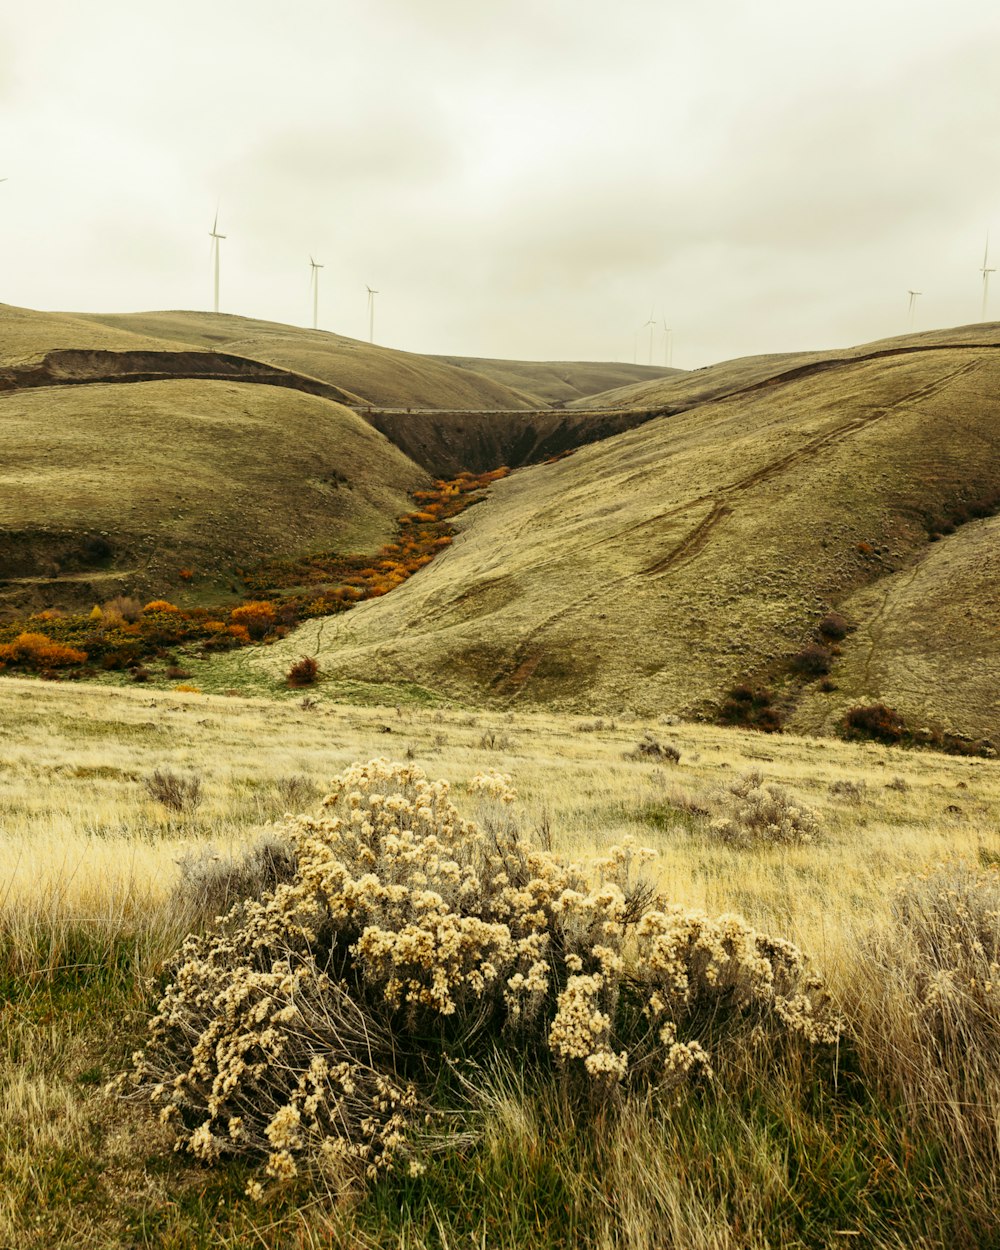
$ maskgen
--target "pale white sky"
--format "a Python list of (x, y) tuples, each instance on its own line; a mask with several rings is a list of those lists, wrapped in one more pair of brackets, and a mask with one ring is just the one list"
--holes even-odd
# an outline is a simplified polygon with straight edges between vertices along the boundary
[[(0, 185), (0, 301), (37, 308), (94, 311), (212, 307), (209, 230), (218, 204), (222, 246), (222, 311), (300, 324), (310, 324), (309, 255), (322, 262), (320, 325), (366, 339), (366, 283), (378, 289), (375, 341), (413, 351), (546, 359), (649, 359), (649, 310), (674, 328), (674, 363), (687, 368), (747, 353), (838, 346), (907, 331), (907, 288), (918, 288), (917, 330), (979, 320), (986, 231), (1000, 262), (1000, 7), (995, 0), (466, 0), (168, 0), (9, 0), (0, 9)], [(991, 294), (991, 316), (1000, 320), (999, 280)], [(662, 364), (665, 339), (658, 327), (653, 359)]]

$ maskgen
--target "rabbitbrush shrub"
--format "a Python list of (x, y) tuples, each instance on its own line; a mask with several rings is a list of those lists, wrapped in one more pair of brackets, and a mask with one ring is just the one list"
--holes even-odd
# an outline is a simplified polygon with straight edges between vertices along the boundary
[(763, 785), (763, 777), (759, 771), (750, 771), (739, 776), (718, 792), (710, 808), (714, 813), (708, 824), (709, 833), (717, 840), (730, 845), (747, 848), (765, 846), (802, 844), (812, 842), (820, 832), (816, 813), (781, 787), (773, 785)]
[(345, 770), (317, 813), (288, 819), (278, 832), (291, 849), (295, 870), (260, 897), (238, 902), (213, 930), (186, 939), (132, 1075), (137, 1096), (152, 1100), (185, 1149), (206, 1162), (237, 1153), (265, 1159), (266, 1175), (281, 1180), (309, 1168), (336, 1185), (403, 1167), (421, 1171), (421, 1151), (455, 1139), (456, 1109), (486, 1063), (507, 1051), (519, 1064), (550, 1068), (582, 1115), (618, 1106), (631, 1089), (672, 1091), (696, 1077), (712, 1079), (713, 1051), (737, 1034), (830, 1044), (840, 1029), (820, 986), (793, 945), (755, 932), (737, 916), (715, 918), (668, 904), (634, 877), (636, 866), (651, 855), (630, 845), (613, 847), (592, 883), (575, 866), (522, 840), (513, 815), (510, 778), (494, 772), (474, 778), (468, 789), (486, 813), (483, 825), (460, 816), (443, 781), (430, 782), (417, 767), (377, 760)]

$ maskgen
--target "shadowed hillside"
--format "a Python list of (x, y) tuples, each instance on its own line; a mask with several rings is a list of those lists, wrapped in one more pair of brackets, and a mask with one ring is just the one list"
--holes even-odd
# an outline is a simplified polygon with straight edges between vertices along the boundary
[(821, 732), (835, 728), (846, 707), (880, 701), (897, 710), (914, 730), (935, 723), (947, 731), (976, 737), (996, 735), (1000, 717), (1000, 517), (970, 521), (928, 548), (912, 565), (844, 598), (841, 611), (858, 626), (831, 672), (838, 691), (828, 695), (812, 694), (801, 702), (792, 723), (802, 731)]
[[(554, 463), (521, 471), (495, 487), (490, 501), (470, 514), (452, 548), (417, 578), (387, 598), (328, 625), (319, 650), (331, 673), (359, 679), (420, 681), (453, 696), (511, 698), (583, 708), (703, 713), (717, 708), (735, 682), (767, 685), (789, 705), (802, 696), (802, 682), (791, 674), (790, 659), (813, 640), (823, 615), (838, 605), (875, 617), (876, 604), (852, 597), (897, 571), (914, 569), (949, 518), (995, 508), (1000, 488), (1000, 351), (976, 345), (941, 348), (838, 360), (836, 364), (648, 423)], [(971, 612), (953, 623), (970, 655), (980, 650), (984, 616), (975, 605), (987, 590), (974, 577), (964, 586)], [(980, 732), (1000, 730), (997, 709), (984, 715), (957, 692), (952, 722)], [(319, 641), (307, 629), (257, 662), (276, 668)], [(901, 655), (909, 645), (907, 614), (901, 611), (895, 648)], [(924, 576), (936, 585), (945, 557), (923, 562)], [(845, 666), (863, 637), (860, 630), (842, 642)]]

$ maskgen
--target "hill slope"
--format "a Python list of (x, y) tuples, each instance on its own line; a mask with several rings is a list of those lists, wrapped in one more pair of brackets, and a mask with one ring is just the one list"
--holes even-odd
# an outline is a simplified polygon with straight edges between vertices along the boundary
[[(580, 450), (570, 459), (521, 471), (496, 486), (491, 500), (468, 516), (460, 539), (428, 569), (388, 597), (327, 625), (319, 651), (329, 673), (359, 679), (420, 681), (456, 697), (494, 696), (592, 709), (688, 712), (709, 711), (738, 680), (788, 686), (788, 660), (811, 639), (823, 614), (841, 602), (872, 614), (853, 594), (926, 555), (929, 535), (960, 508), (996, 501), (1000, 481), (1000, 351), (982, 346), (939, 347), (835, 363), (831, 367), (698, 406)], [(256, 661), (276, 668), (320, 640), (306, 631)], [(1000, 711), (982, 717), (964, 703), (953, 718), (980, 732), (1000, 733)], [(971, 653), (980, 646), (980, 625), (973, 618), (961, 625)]]
[[(122, 591), (190, 598), (227, 593), (238, 581), (234, 569), (272, 555), (335, 548), (354, 550), (376, 549), (392, 532), (394, 518), (407, 509), (408, 493), (427, 476), (357, 414), (328, 400), (271, 386), (174, 379), (131, 384), (51, 387), (0, 393), (0, 603), (10, 608), (85, 605)], [(181, 567), (193, 568), (196, 576), (189, 586), (177, 576)]]
[(627, 409), (637, 407), (653, 408), (669, 406), (678, 411), (754, 387), (761, 387), (793, 380), (796, 376), (826, 371), (847, 362), (891, 357), (898, 354), (952, 347), (1000, 346), (1000, 324), (976, 323), (966, 326), (895, 337), (845, 349), (811, 352), (779, 353), (737, 358), (690, 371), (619, 387), (573, 403), (569, 407)]

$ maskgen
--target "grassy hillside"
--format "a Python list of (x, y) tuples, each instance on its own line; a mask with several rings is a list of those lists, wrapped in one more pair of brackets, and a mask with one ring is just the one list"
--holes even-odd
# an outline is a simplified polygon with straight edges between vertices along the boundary
[[(275, 387), (210, 381), (175, 380), (132, 384), (49, 387), (0, 394), (0, 603), (9, 607), (87, 605), (123, 591), (192, 600), (228, 593), (239, 583), (234, 570), (271, 556), (327, 549), (374, 550), (389, 538), (395, 517), (406, 509), (408, 492), (424, 481), (424, 474), (366, 422), (347, 409), (326, 400)], [(183, 567), (194, 571), (189, 583), (178, 576)]]
[(881, 701), (896, 709), (914, 729), (934, 722), (953, 732), (993, 738), (1000, 719), (1000, 561), (1000, 518), (970, 521), (932, 545), (907, 568), (879, 580), (846, 597), (840, 607), (847, 617), (858, 624), (841, 658), (832, 665), (831, 678), (838, 688), (834, 695), (811, 694), (798, 709), (792, 723), (801, 730), (822, 732), (835, 726), (845, 707)]
[[(703, 726), (597, 721), (520, 712), (498, 716), (428, 708), (318, 706), (8, 680), (0, 681), (0, 735), (5, 753), (0, 868), (0, 1244), (19, 1250), (54, 1247), (392, 1247), (495, 1246), (516, 1250), (646, 1250), (666, 1243), (698, 1250), (839, 1245), (980, 1247), (991, 1243), (998, 1198), (995, 1137), (997, 1008), (990, 989), (970, 983), (959, 940), (974, 921), (984, 966), (1000, 947), (995, 918), (973, 909), (995, 899), (1000, 764), (920, 755), (882, 747), (760, 736)], [(796, 941), (810, 954), (847, 1026), (837, 1050), (792, 1046), (772, 1036), (720, 1032), (713, 1080), (665, 1096), (610, 1105), (594, 1124), (574, 1115), (557, 1071), (532, 1077), (524, 1050), (512, 1046), (510, 1068), (487, 1077), (488, 1047), (456, 1070), (485, 1093), (457, 1122), (465, 1135), (448, 1149), (428, 1149), (422, 1174), (395, 1173), (347, 1196), (329, 1183), (268, 1183), (262, 1197), (247, 1195), (251, 1166), (236, 1158), (204, 1163), (173, 1151), (173, 1136), (150, 1107), (105, 1096), (104, 1084), (128, 1066), (167, 977), (163, 969), (187, 928), (205, 923), (204, 883), (220, 881), (285, 811), (312, 808), (344, 763), (380, 754), (407, 757), (448, 782), (463, 814), (478, 815), (468, 781), (489, 767), (510, 773), (521, 797), (504, 818), (591, 869), (629, 834), (658, 854), (645, 873), (670, 902), (710, 913), (741, 911), (759, 930)], [(817, 812), (818, 837), (806, 845), (748, 848), (719, 844), (700, 809), (751, 770)], [(174, 810), (156, 798), (156, 770), (200, 781), (200, 798)], [(627, 757), (646, 733), (676, 746), (677, 764)], [(911, 875), (959, 855), (947, 878)], [(932, 893), (946, 879), (957, 893)]]
[(118, 351), (137, 350), (164, 350), (174, 347), (173, 342), (137, 330), (103, 324), (84, 315), (43, 312), (0, 304), (0, 366), (21, 365), (40, 361), (49, 351), (68, 348)]
[(672, 406), (679, 410), (754, 387), (766, 386), (773, 380), (789, 380), (797, 374), (825, 370), (847, 361), (881, 357), (890, 358), (893, 354), (947, 347), (967, 347), (1000, 345), (1000, 327), (991, 323), (976, 323), (971, 325), (894, 337), (850, 348), (811, 352), (779, 353), (739, 358), (671, 376), (619, 387), (574, 403), (570, 407), (619, 408)]
[(634, 365), (621, 362), (570, 362), (514, 361), (501, 359), (469, 358), (444, 356), (436, 358), (447, 364), (460, 368), (469, 369), (536, 398), (540, 403), (561, 405), (614, 389), (648, 382), (656, 378), (679, 375), (684, 371), (658, 366)]
[(372, 345), (336, 334), (228, 315), (193, 312), (155, 312), (131, 314), (93, 316), (88, 319), (102, 326), (203, 348), (216, 348), (319, 378), (360, 396), (363, 401), (377, 407), (490, 410), (515, 410), (536, 407), (539, 401), (489, 377), (455, 367), (439, 359)]
[[(863, 587), (911, 566), (926, 553), (931, 535), (972, 510), (994, 507), (1000, 487), (1000, 351), (972, 345), (852, 361), (648, 423), (558, 462), (517, 472), (463, 523), (463, 533), (447, 553), (401, 590), (328, 626), (321, 640), (308, 629), (257, 660), (276, 672), (293, 651), (316, 650), (330, 674), (364, 680), (414, 680), (456, 697), (510, 699), (583, 708), (710, 712), (739, 681), (767, 685), (794, 702), (801, 690), (788, 661), (811, 641), (823, 616)], [(955, 622), (963, 644), (974, 654), (988, 613), (975, 606), (988, 589), (976, 583), (969, 615)], [(972, 704), (954, 711), (953, 722), (983, 725)], [(1000, 730), (995, 707), (988, 717), (991, 735)], [(848, 656), (857, 635), (840, 644)]]

